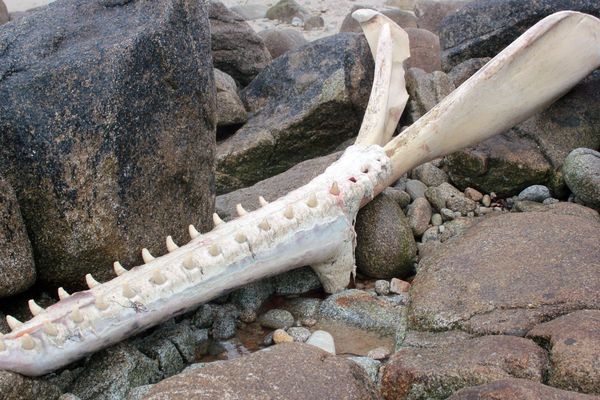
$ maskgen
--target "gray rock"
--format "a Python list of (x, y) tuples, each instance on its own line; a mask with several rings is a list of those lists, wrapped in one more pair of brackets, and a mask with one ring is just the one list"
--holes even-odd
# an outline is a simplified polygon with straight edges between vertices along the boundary
[(418, 27), (432, 32), (438, 34), (441, 22), (447, 16), (456, 12), (471, 0), (416, 0), (414, 6), (414, 11), (417, 18)]
[(0, 1), (0, 25), (1, 25), (9, 21), (10, 19), (7, 8), (3, 1), (1, 0)]
[(406, 73), (406, 87), (410, 97), (405, 110), (402, 122), (409, 125), (415, 122), (455, 89), (453, 84), (449, 77), (444, 73), (440, 71), (435, 71), (430, 73), (418, 68), (410, 68)]
[(314, 346), (331, 354), (335, 355), (336, 351), (333, 336), (326, 331), (318, 330), (313, 332), (306, 342), (308, 344)]
[(405, 68), (418, 68), (428, 73), (441, 70), (441, 54), (439, 37), (435, 34), (425, 29), (413, 28), (404, 28), (409, 37), (410, 51), (410, 57), (405, 63)]
[(381, 364), (381, 361), (375, 360), (369, 357), (355, 356), (351, 356), (347, 358), (355, 362), (366, 372), (369, 377), (374, 383), (378, 383), (378, 375)]
[(467, 215), (475, 210), (477, 206), (477, 203), (461, 194), (461, 195), (457, 196), (453, 196), (449, 197), (446, 201), (446, 207), (455, 212), (459, 212), (463, 215)]
[(339, 34), (315, 41), (298, 49), (293, 50), (276, 59), (256, 77), (251, 84), (242, 91), (242, 98), (249, 112), (253, 113), (248, 122), (232, 136), (219, 144), (217, 154), (217, 188), (220, 194), (244, 187), (284, 171), (301, 161), (330, 153), (346, 140), (357, 135), (363, 112), (369, 97), (373, 73), (373, 63), (367, 41), (357, 34)]
[(398, 331), (404, 329), (405, 308), (397, 305), (390, 301), (385, 297), (375, 296), (363, 291), (354, 289), (350, 289), (329, 296), (321, 305), (320, 312), (321, 318), (330, 320), (339, 321), (351, 326), (383, 334), (392, 335)]
[[(443, 222), (442, 215), (436, 213), (431, 216), (431, 223), (436, 226), (438, 226), (442, 225)], [(449, 210), (447, 209), (441, 209), (444, 210)]]
[(580, 148), (572, 151), (565, 160), (563, 167), (563, 172), (565, 181), (570, 189), (579, 199), (593, 207), (600, 209), (600, 153), (593, 150)]
[(122, 343), (94, 354), (86, 363), (82, 372), (70, 390), (74, 394), (84, 400), (114, 400), (126, 398), (127, 394), (132, 388), (157, 382), (161, 376), (158, 362), (147, 357), (130, 345)]
[(128, 400), (143, 400), (143, 399), (148, 393), (152, 388), (155, 385), (144, 385), (131, 389), (128, 394), (127, 399)]
[(411, 198), (409, 194), (403, 190), (398, 189), (394, 187), (389, 187), (384, 189), (384, 193), (391, 198), (396, 201), (399, 206), (403, 209), (407, 207), (411, 203)]
[(23, 291), (30, 287), (35, 282), (36, 274), (31, 246), (16, 197), (13, 189), (4, 178), (0, 175), (0, 298), (14, 295)]
[(410, 197), (413, 201), (421, 197), (425, 197), (425, 191), (427, 190), (427, 186), (421, 181), (415, 179), (411, 179), (406, 182), (406, 187), (405, 191), (410, 195)]
[(452, 198), (464, 197), (463, 193), (450, 184), (448, 183), (443, 183), (436, 187), (431, 187), (427, 188), (425, 192), (425, 196), (431, 205), (438, 211), (444, 208), (450, 208), (447, 205), (447, 201)]
[(444, 347), (453, 346), (457, 343), (473, 337), (473, 336), (465, 332), (456, 330), (455, 331), (432, 332), (408, 330), (405, 335), (401, 343), (399, 343), (399, 347), (427, 348), (438, 347)]
[(432, 216), (432, 211), (431, 206), (425, 197), (420, 197), (415, 199), (413, 203), (408, 206), (407, 212), (407, 216), (410, 226), (415, 237), (421, 237), (426, 230), (428, 229), (430, 220)]
[(0, 392), (3, 400), (33, 400), (44, 399), (53, 400), (58, 399), (61, 394), (60, 389), (54, 385), (41, 379), (29, 378), (13, 372), (5, 371), (0, 371)]
[(445, 19), (441, 25), (440, 36), (443, 52), (443, 63), (446, 70), (467, 59), (479, 57), (493, 57), (514, 40), (527, 29), (546, 16), (561, 10), (573, 10), (599, 16), (600, 10), (595, 0), (576, 0), (566, 1), (544, 0), (508, 0), (504, 1), (488, 0), (483, 0), (470, 3)]
[(308, 13), (306, 9), (299, 4), (294, 0), (281, 0), (269, 8), (266, 13), (266, 17), (274, 20), (276, 19), (287, 23), (291, 23), (294, 18), (298, 18), (303, 21), (308, 17)]
[(271, 309), (264, 314), (260, 316), (258, 320), (261, 326), (272, 329), (285, 329), (294, 325), (294, 317), (289, 311), (281, 309)]
[(275, 291), (272, 279), (263, 279), (262, 281), (254, 282), (232, 292), (231, 297), (231, 301), (239, 306), (243, 310), (249, 310), (257, 312), (264, 303)]
[(440, 236), (439, 227), (437, 226), (433, 226), (429, 228), (423, 233), (423, 234), (421, 238), (421, 243), (435, 242), (440, 240)]
[(236, 334), (237, 327), (236, 316), (228, 312), (217, 315), (214, 321), (212, 326), (211, 333), (214, 339), (221, 341), (227, 340), (233, 338)]
[(294, 342), (306, 342), (311, 335), (311, 333), (309, 329), (302, 327), (291, 327), (287, 329), (287, 333), (293, 338)]
[(294, 29), (288, 28), (270, 28), (262, 31), (258, 33), (263, 40), (273, 59), (274, 59), (289, 51), (302, 46), (308, 43), (302, 33)]
[(230, 8), (231, 11), (241, 16), (245, 20), (247, 21), (259, 19), (266, 18), (266, 13), (268, 8), (264, 5), (260, 4), (240, 4), (242, 5), (237, 5)]
[(453, 211), (447, 208), (442, 208), (440, 211), (440, 215), (442, 219), (444, 222), (453, 220), (456, 217)]
[(319, 310), (321, 303), (321, 299), (311, 298), (294, 298), (288, 300), (282, 307), (290, 312), (295, 318), (299, 320), (312, 319), (317, 319), (319, 316)]
[(303, 267), (280, 274), (273, 277), (273, 284), (275, 289), (275, 293), (279, 295), (298, 295), (322, 288), (321, 283), (315, 272), (309, 267)]
[(413, 179), (419, 180), (427, 186), (438, 186), (443, 183), (448, 181), (448, 177), (446, 173), (442, 170), (431, 163), (425, 163), (417, 167), (412, 170), (412, 175)]
[(459, 86), (478, 71), (480, 69), (488, 62), (492, 59), (488, 57), (482, 58), (474, 58), (464, 61), (457, 65), (452, 68), (448, 75), (455, 87)]
[(262, 40), (241, 16), (231, 11), (219, 1), (211, 0), (209, 4), (210, 29), (211, 33), (211, 44), (214, 66), (230, 75), (243, 86), (247, 85), (262, 70), (270, 63), (271, 57)]
[(388, 295), (390, 292), (390, 282), (386, 280), (376, 280), (374, 286), (375, 292), (379, 295)]
[(542, 202), (551, 196), (550, 191), (546, 186), (542, 185), (534, 185), (526, 188), (518, 194), (518, 200), (525, 200), (538, 202)]
[(0, 55), (0, 76), (12, 76), (0, 82), (1, 113), (0, 118), (0, 170), (15, 190), (33, 247), (39, 284), (48, 286), (83, 287), (85, 273), (92, 273), (100, 282), (113, 278), (112, 269), (105, 267), (118, 259), (126, 265), (141, 265), (142, 259), (136, 250), (147, 245), (152, 253), (162, 253), (165, 232), (173, 233), (176, 242), (187, 242), (186, 227), (192, 222), (200, 229), (208, 229), (214, 194), (212, 186), (215, 126), (215, 93), (210, 52), (206, 45), (211, 40), (205, 3), (176, 0), (139, 1), (107, 7), (93, 1), (64, 0), (52, 3), (17, 23), (4, 24), (0, 32), (0, 43), (11, 43)]
[(238, 94), (236, 84), (232, 77), (225, 73), (215, 68), (214, 71), (216, 88), (217, 92), (216, 96), (217, 102), (217, 127), (225, 127), (242, 124), (247, 121), (247, 114), (243, 104)]
[(560, 200), (550, 197), (543, 200), (542, 204), (547, 205), (555, 204), (560, 202)]
[(395, 276), (404, 277), (412, 273), (413, 265), (416, 255), (416, 245), (410, 225), (402, 210), (396, 202), (382, 193), (359, 211), (356, 221), (355, 228), (357, 235), (357, 245), (355, 250), (356, 264), (359, 270), (366, 275), (376, 278), (388, 279)]
[[(73, 394), (69, 393), (65, 393), (58, 397), (58, 400), (81, 400), (79, 397)], [(139, 400), (137, 399), (132, 399), (131, 396), (128, 396), (128, 400)]]
[(198, 328), (210, 328), (214, 321), (215, 316), (217, 313), (217, 306), (213, 304), (209, 303), (208, 304), (204, 304), (200, 306), (194, 314), (192, 320), (192, 324)]
[(391, 19), (402, 28), (417, 28), (417, 23), (416, 18), (413, 13), (393, 7), (375, 7), (367, 5), (354, 5), (344, 19), (340, 28), (340, 32), (350, 32), (363, 33), (359, 23), (351, 15), (355, 10), (366, 8), (376, 10)]
[(309, 31), (322, 29), (325, 25), (325, 22), (321, 16), (311, 16), (305, 20), (304, 26), (304, 30)]

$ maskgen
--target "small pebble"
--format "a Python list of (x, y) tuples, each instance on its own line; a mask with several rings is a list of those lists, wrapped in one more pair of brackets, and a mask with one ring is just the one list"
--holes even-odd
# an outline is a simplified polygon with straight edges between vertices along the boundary
[(550, 191), (547, 186), (541, 185), (533, 185), (526, 188), (518, 194), (518, 200), (525, 200), (538, 202), (542, 202), (547, 198), (551, 197)]
[(490, 207), (491, 203), (491, 198), (488, 194), (484, 195), (481, 201), (484, 206), (486, 207)]
[(437, 213), (436, 213), (432, 215), (431, 219), (431, 223), (436, 226), (438, 226), (442, 225), (443, 221), (443, 219), (441, 215)]
[(430, 241), (435, 241), (439, 240), (439, 233), (438, 228), (439, 227), (435, 226), (426, 230), (423, 234), (421, 239), (421, 243), (426, 243)]
[(385, 347), (379, 347), (369, 351), (366, 356), (375, 360), (383, 360), (389, 357), (391, 353), (389, 349)]
[(245, 323), (251, 323), (256, 321), (257, 317), (256, 312), (252, 310), (248, 309), (241, 311), (240, 316), (240, 320)]
[(392, 278), (390, 284), (390, 292), (393, 293), (398, 294), (405, 293), (409, 291), (411, 285), (410, 283), (396, 278)]
[(272, 331), (267, 334), (263, 340), (263, 345), (265, 346), (269, 346), (273, 344), (273, 336), (274, 332)]
[(471, 211), (466, 214), (468, 216), (466, 217), (471, 217), (471, 218), (475, 216), (475, 215), (474, 211)]
[(478, 202), (482, 200), (483, 196), (483, 194), (475, 189), (469, 187), (465, 189), (464, 193), (466, 197), (474, 201)]
[(379, 295), (388, 295), (390, 290), (390, 283), (386, 280), (377, 280), (375, 283), (375, 292)]
[(441, 234), (445, 232), (446, 228), (444, 225), (440, 225), (438, 228), (439, 233)]
[(306, 318), (302, 320), (301, 321), (302, 325), (304, 326), (311, 327), (317, 324), (317, 320), (313, 318)]
[(294, 342), (294, 340), (292, 336), (288, 334), (285, 330), (281, 329), (278, 329), (273, 332), (273, 342), (276, 344)]
[(454, 219), (455, 217), (454, 212), (451, 210), (447, 208), (442, 208), (440, 211), (441, 216), (444, 221), (449, 221)]
[(302, 343), (307, 341), (311, 334), (311, 333), (307, 328), (301, 327), (292, 327), (287, 330), (287, 333), (292, 337), (294, 342), (300, 342)]
[(550, 197), (543, 200), (543, 204), (546, 205), (555, 204), (560, 202), (560, 200)]
[(312, 334), (306, 342), (306, 343), (322, 349), (332, 354), (336, 355), (334, 340), (332, 336), (327, 331), (318, 330), (312, 333)]
[(297, 27), (301, 27), (305, 24), (304, 23), (302, 19), (298, 17), (294, 17), (291, 22), (291, 25)]
[(280, 309), (271, 309), (264, 314), (260, 316), (259, 321), (260, 325), (267, 328), (276, 329), (281, 329), (293, 326), (294, 322), (294, 317), (289, 311)]

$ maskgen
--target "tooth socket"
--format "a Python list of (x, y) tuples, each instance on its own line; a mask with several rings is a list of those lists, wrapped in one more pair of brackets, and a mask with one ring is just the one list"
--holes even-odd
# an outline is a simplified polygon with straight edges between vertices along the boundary
[(71, 313), (71, 315), (70, 315), (73, 322), (78, 323), (84, 322), (83, 321), (83, 315), (82, 315), (80, 310), (79, 307), (75, 307)]
[(192, 270), (192, 269), (196, 268), (196, 264), (192, 255), (190, 253), (189, 256), (186, 257), (183, 262), (183, 267), (188, 270)]
[(266, 219), (264, 220), (258, 224), (258, 226), (261, 230), (266, 231), (268, 231), (270, 228), (270, 226), (267, 220)]
[(240, 243), (241, 244), (246, 242), (247, 240), (247, 236), (242, 233), (237, 233), (235, 237), (236, 242)]
[(330, 189), (330, 194), (336, 196), (340, 194), (340, 190), (338, 185), (337, 182), (333, 182), (333, 183)]
[(102, 311), (103, 310), (107, 309), (109, 306), (106, 302), (103, 297), (99, 296), (95, 298), (95, 304), (96, 308)]
[(32, 337), (28, 334), (26, 333), (21, 336), (21, 345), (24, 350), (33, 350), (35, 347), (35, 342)]
[(165, 283), (166, 282), (166, 278), (159, 270), (155, 270), (152, 275), (151, 280), (151, 282), (157, 285), (161, 285)]
[(292, 206), (290, 205), (289, 205), (284, 212), (285, 219), (286, 218), (290, 220), (294, 218), (294, 211)]

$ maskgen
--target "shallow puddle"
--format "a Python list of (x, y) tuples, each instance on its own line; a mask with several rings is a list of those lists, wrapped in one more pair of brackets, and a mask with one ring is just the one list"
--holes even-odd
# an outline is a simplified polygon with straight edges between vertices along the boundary
[(311, 331), (318, 330), (326, 331), (333, 336), (337, 354), (342, 355), (352, 355), (365, 356), (371, 350), (380, 347), (385, 347), (391, 351), (393, 351), (395, 344), (395, 339), (393, 335), (381, 335), (377, 333), (367, 331), (354, 327), (345, 324), (337, 321), (325, 320), (321, 320), (316, 325), (311, 328)]

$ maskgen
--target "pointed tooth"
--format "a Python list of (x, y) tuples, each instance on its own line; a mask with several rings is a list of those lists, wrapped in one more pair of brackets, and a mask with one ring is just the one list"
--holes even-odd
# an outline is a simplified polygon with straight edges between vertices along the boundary
[(122, 292), (123, 296), (129, 299), (135, 297), (136, 293), (127, 283), (124, 283), (122, 287)]
[(36, 316), (41, 313), (44, 312), (44, 308), (43, 308), (36, 303), (33, 299), (31, 299), (28, 301), (28, 305), (31, 312), (33, 316)]
[(190, 270), (196, 268), (196, 264), (193, 257), (191, 253), (184, 259), (183, 264), (184, 268), (188, 270)]
[(214, 227), (216, 227), (224, 223), (224, 222), (219, 216), (217, 213), (213, 213), (213, 219)]
[(66, 290), (65, 290), (61, 287), (59, 287), (58, 290), (58, 296), (60, 300), (63, 300), (71, 296), (70, 295)]
[(4, 351), (5, 349), (6, 351), (6, 347), (3, 340), (0, 337), (0, 352)]
[(309, 198), (306, 203), (309, 207), (313, 208), (317, 206), (318, 204), (317, 197), (316, 199), (316, 194), (313, 192), (312, 192), (309, 197)]
[(48, 335), (51, 336), (57, 336), (58, 334), (58, 330), (55, 324), (52, 323), (48, 321), (43, 323), (43, 332)]
[(154, 255), (153, 257), (152, 255), (147, 248), (143, 248), (142, 251), (142, 257), (145, 264), (149, 263), (155, 259)]
[(215, 257), (222, 253), (218, 245), (216, 244), (214, 244), (209, 248), (209, 252), (211, 256)]
[(194, 239), (200, 236), (200, 232), (192, 225), (190, 224), (188, 228), (189, 236), (190, 234), (191, 239)]
[(107, 309), (109, 306), (106, 302), (102, 296), (97, 296), (95, 299), (95, 304), (96, 308), (102, 311), (103, 310)]
[(340, 194), (340, 190), (338, 185), (337, 182), (334, 181), (330, 189), (330, 194), (336, 196)]
[(290, 219), (290, 220), (294, 218), (294, 210), (292, 206), (290, 205), (289, 205), (284, 212), (284, 216), (288, 219)]
[(101, 284), (93, 278), (91, 274), (86, 274), (85, 277), (86, 283), (89, 288), (90, 289), (91, 289)]
[(245, 215), (249, 213), (245, 210), (241, 204), (237, 204), (236, 206), (236, 210), (239, 217), (240, 215), (240, 217)]
[(178, 249), (179, 247), (173, 240), (171, 236), (167, 236), (166, 241), (166, 245), (168, 252), (172, 252)]
[(70, 315), (71, 318), (73, 322), (78, 323), (82, 322), (83, 320), (83, 316), (78, 306), (75, 306)]
[(11, 330), (14, 330), (22, 326), (23, 324), (23, 323), (12, 316), (11, 315), (7, 315), (6, 318), (6, 320)]
[(24, 350), (33, 350), (35, 347), (35, 342), (31, 336), (26, 333), (21, 336), (21, 345)]
[(268, 231), (270, 228), (270, 226), (267, 220), (265, 218), (263, 221), (258, 224), (258, 226), (261, 230), (266, 231)]
[(240, 243), (241, 244), (247, 242), (247, 240), (248, 240), (246, 235), (240, 232), (241, 233), (237, 233), (235, 237), (236, 242)]
[(153, 271), (151, 279), (150, 279), (152, 283), (157, 284), (155, 285), (160, 285), (164, 284), (167, 280), (167, 279), (164, 274), (160, 272), (161, 271), (157, 269)]
[(262, 207), (263, 207), (269, 204), (269, 202), (265, 200), (266, 199), (262, 196), (259, 196), (259, 202)]
[(127, 272), (128, 272), (122, 265), (119, 261), (117, 261), (113, 263), (113, 267), (114, 271), (117, 276), (120, 276)]

